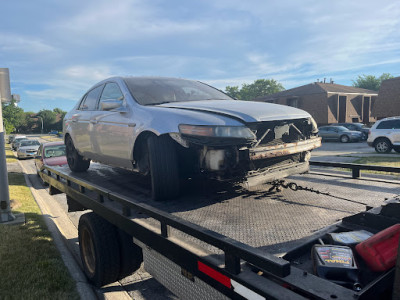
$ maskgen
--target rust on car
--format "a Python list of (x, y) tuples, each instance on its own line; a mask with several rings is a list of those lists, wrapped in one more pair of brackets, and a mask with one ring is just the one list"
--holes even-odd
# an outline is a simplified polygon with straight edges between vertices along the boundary
[(266, 146), (250, 149), (250, 160), (256, 160), (284, 156), (306, 151), (310, 151), (321, 146), (321, 137), (317, 137), (312, 139), (299, 141), (299, 142), (281, 144), (277, 145)]

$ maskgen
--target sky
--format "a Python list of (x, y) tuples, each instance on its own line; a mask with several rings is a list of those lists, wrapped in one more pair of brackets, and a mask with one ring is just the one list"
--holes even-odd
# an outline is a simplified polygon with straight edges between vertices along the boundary
[(112, 0), (70, 0), (66, 1), (48, 0), (0, 0), (0, 68), (10, 68), (11, 94), (19, 94), (21, 99), (19, 106), (28, 111), (59, 108), (69, 111), (87, 90), (98, 81), (116, 75), (143, 76), (166, 76), (199, 80), (223, 90), (228, 86), (240, 86), (251, 83), (258, 79), (275, 79), (288, 89), (324, 79), (349, 86), (362, 74), (379, 76), (384, 72), (400, 77), (400, 1), (384, 0), (324, 1), (304, 0), (300, 1), (270, 0), (257, 1), (249, 0)]

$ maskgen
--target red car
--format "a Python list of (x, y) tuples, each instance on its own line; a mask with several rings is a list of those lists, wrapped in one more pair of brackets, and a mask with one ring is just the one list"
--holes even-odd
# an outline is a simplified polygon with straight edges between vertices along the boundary
[(41, 144), (38, 150), (37, 154), (35, 158), (35, 164), (38, 175), (44, 165), (51, 166), (62, 166), (67, 165), (67, 162), (64, 142), (60, 141), (58, 142), (52, 142)]

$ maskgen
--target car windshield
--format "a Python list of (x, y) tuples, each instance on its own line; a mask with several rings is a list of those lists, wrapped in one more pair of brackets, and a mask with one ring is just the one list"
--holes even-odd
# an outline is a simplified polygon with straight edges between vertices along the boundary
[(44, 148), (44, 157), (46, 158), (55, 157), (66, 156), (65, 145), (59, 145), (57, 146), (48, 146)]
[(164, 103), (189, 101), (210, 100), (233, 100), (229, 96), (218, 90), (205, 84), (200, 82), (182, 79), (168, 78), (125, 78), (125, 81), (131, 93), (137, 102), (142, 105), (155, 105)]
[(26, 146), (34, 146), (39, 145), (41, 144), (37, 141), (35, 140), (27, 140), (25, 141), (21, 141), (20, 147), (21, 145), (21, 147)]

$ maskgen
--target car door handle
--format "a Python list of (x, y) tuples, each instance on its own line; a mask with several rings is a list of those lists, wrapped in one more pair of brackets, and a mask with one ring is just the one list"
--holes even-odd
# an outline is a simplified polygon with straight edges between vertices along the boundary
[(128, 123), (128, 126), (131, 127), (135, 127), (136, 125), (136, 123)]

